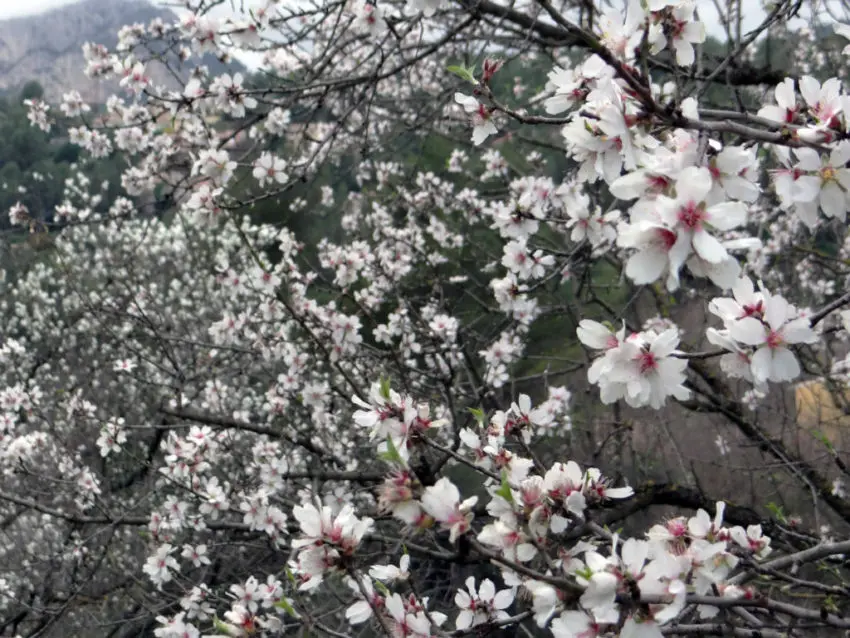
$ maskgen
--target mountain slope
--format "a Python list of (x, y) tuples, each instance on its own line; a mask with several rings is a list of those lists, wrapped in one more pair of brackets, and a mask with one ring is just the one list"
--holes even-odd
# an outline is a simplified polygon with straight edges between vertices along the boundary
[[(146, 0), (82, 0), (74, 4), (30, 16), (0, 20), (0, 92), (15, 91), (31, 80), (37, 81), (44, 87), (46, 100), (53, 102), (59, 101), (63, 93), (76, 88), (87, 101), (101, 102), (117, 90), (117, 83), (106, 83), (87, 78), (83, 71), (85, 66), (82, 50), (83, 44), (87, 42), (102, 44), (112, 50), (117, 41), (117, 33), (123, 25), (138, 23), (146, 24), (158, 17), (168, 24), (176, 20), (175, 14), (170, 10), (153, 6)], [(150, 72), (155, 83), (173, 86), (174, 80), (164, 70), (151, 67)], [(212, 55), (202, 61), (214, 71), (220, 70), (220, 64)]]

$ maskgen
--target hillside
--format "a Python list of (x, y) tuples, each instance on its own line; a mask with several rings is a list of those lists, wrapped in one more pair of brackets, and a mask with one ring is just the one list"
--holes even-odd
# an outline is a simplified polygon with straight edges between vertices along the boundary
[[(157, 17), (170, 24), (177, 17), (168, 9), (153, 6), (146, 0), (81, 0), (74, 4), (30, 16), (0, 20), (0, 92), (15, 92), (32, 79), (38, 82), (45, 88), (45, 96), (48, 101), (58, 101), (64, 92), (76, 88), (87, 101), (101, 102), (116, 90), (118, 84), (98, 82), (85, 76), (82, 47), (85, 42), (101, 43), (112, 50), (117, 40), (116, 34), (123, 25), (138, 23), (147, 24)], [(175, 81), (163, 70), (152, 67), (150, 73), (155, 83), (170, 85)], [(220, 71), (220, 64), (212, 55), (203, 61), (214, 71)]]

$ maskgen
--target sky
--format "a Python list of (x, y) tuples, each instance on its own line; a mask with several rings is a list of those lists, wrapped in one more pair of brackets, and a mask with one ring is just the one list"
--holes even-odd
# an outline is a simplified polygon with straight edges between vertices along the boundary
[[(34, 14), (48, 9), (52, 9), (75, 2), (77, 0), (29, 0), (25, 2), (13, 2), (9, 0), (0, 0), (0, 19), (4, 18)], [(761, 5), (761, 0), (744, 0), (744, 12), (746, 16), (744, 25), (745, 29), (755, 27), (764, 15)], [(713, 3), (707, 2), (701, 3), (697, 4), (702, 9), (703, 3), (710, 14), (703, 15), (703, 19), (707, 24), (709, 33), (720, 35), (722, 31), (713, 8)]]
[[(11, 0), (0, 0), (0, 19), (12, 17), (23, 16), (39, 13), (49, 9), (53, 9), (79, 1), (80, 0), (27, 0), (27, 2), (18, 2)], [(160, 1), (154, 0), (154, 3), (167, 4), (164, 0)]]
[[(22, 2), (7, 0), (0, 0), (0, 19), (18, 16), (30, 15), (74, 3), (79, 0), (29, 0)], [(701, 13), (701, 18), (706, 24), (708, 33), (716, 37), (722, 37), (724, 33), (714, 8), (714, 2), (700, 0), (697, 4)], [(765, 15), (762, 5), (762, 0), (743, 0), (743, 11), (744, 15), (743, 32), (745, 33), (759, 24)], [(153, 0), (162, 4), (167, 4), (167, 0)]]
[(70, 4), (75, 0), (29, 0), (25, 3), (11, 2), (7, 1), (0, 1), (0, 18), (4, 18), (28, 15), (55, 8), (66, 4)]

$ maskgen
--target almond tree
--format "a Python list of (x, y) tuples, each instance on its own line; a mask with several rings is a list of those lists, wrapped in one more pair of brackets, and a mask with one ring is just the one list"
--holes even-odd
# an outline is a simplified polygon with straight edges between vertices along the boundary
[[(840, 76), (829, 77), (835, 45), (822, 29), (847, 33), (833, 6), (775, 1), (756, 30), (742, 34), (740, 11), (717, 4), (728, 41), (725, 54), (711, 56), (697, 2), (654, 0), (608, 4), (455, 0), (291, 3), (267, 0), (220, 15), (212, 2), (188, 0), (178, 22), (127, 26), (115, 51), (86, 45), (87, 73), (119, 82), (122, 92), (100, 108), (69, 94), (64, 104), (28, 103), (32, 124), (47, 130), (60, 118), (87, 153), (124, 162), (122, 197), (107, 206), (83, 174), (66, 183), (66, 201), (55, 211), (10, 210), (11, 225), (46, 242), (29, 267), (3, 281), (2, 383), (0, 633), (11, 635), (195, 636), (318, 635), (460, 636), (501, 631), (553, 636), (834, 635), (846, 628), (850, 502), (844, 491), (843, 415), (804, 429), (786, 403), (790, 383), (817, 384), (839, 415), (847, 408), (850, 243), (846, 242), (848, 99)], [(797, 49), (795, 77), (755, 62), (755, 46), (784, 32)], [(247, 51), (260, 55), (262, 80), (234, 72), (210, 78), (201, 55), (228, 58)], [(310, 244), (292, 227), (254, 219), (251, 210), (278, 201), (322, 238)], [(429, 172), (417, 159), (440, 140), (446, 168)], [(175, 84), (156, 87), (146, 69), (166, 65)], [(792, 32), (800, 15), (813, 26)]]

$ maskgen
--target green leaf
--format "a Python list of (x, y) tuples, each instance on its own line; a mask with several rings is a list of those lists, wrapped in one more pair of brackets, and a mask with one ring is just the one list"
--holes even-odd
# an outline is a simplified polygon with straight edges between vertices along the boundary
[(383, 596), (389, 597), (391, 594), (388, 588), (379, 580), (374, 581), (374, 587), (380, 591)]
[(589, 581), (593, 575), (593, 570), (587, 566), (586, 568), (577, 570), (575, 573), (575, 575)]
[(469, 408), (469, 411), (473, 416), (479, 424), (483, 426), (485, 419), (485, 414), (483, 410), (478, 408)]
[(773, 514), (776, 519), (783, 523), (787, 522), (786, 521), (786, 516), (781, 506), (773, 502), (769, 502), (767, 505), (768, 510)]
[(474, 67), (470, 68), (467, 68), (463, 66), (455, 65), (447, 66), (447, 71), (456, 75), (462, 79), (476, 86), (478, 83), (474, 76)]
[(825, 434), (817, 430), (812, 430), (811, 435), (821, 443), (832, 453), (834, 452), (834, 448), (832, 443)]
[(294, 609), (288, 601), (284, 598), (277, 602), (276, 602), (274, 606), (285, 611), (289, 615), (294, 618), (298, 618), (298, 614), (296, 613)]
[(826, 596), (823, 603), (823, 608), (829, 612), (835, 613), (839, 610), (835, 600), (831, 594)]
[(292, 585), (297, 587), (298, 583), (293, 573), (288, 566), (285, 569), (286, 576), (291, 583)]
[(231, 629), (228, 625), (224, 623), (216, 617), (213, 617), (213, 622), (215, 630), (220, 633), (228, 636), (232, 636)]
[(507, 479), (507, 473), (504, 469), (501, 474), (501, 485), (499, 489), (494, 493), (501, 497), (510, 503), (513, 503), (513, 497), (510, 486)]
[(391, 389), (390, 384), (390, 379), (382, 377), (380, 381), (380, 391), (381, 395), (386, 401), (390, 401), (390, 393)]
[(404, 462), (393, 442), (390, 437), (387, 437), (386, 444), (387, 442), (387, 450), (378, 456), (384, 461), (397, 463), (404, 466)]

